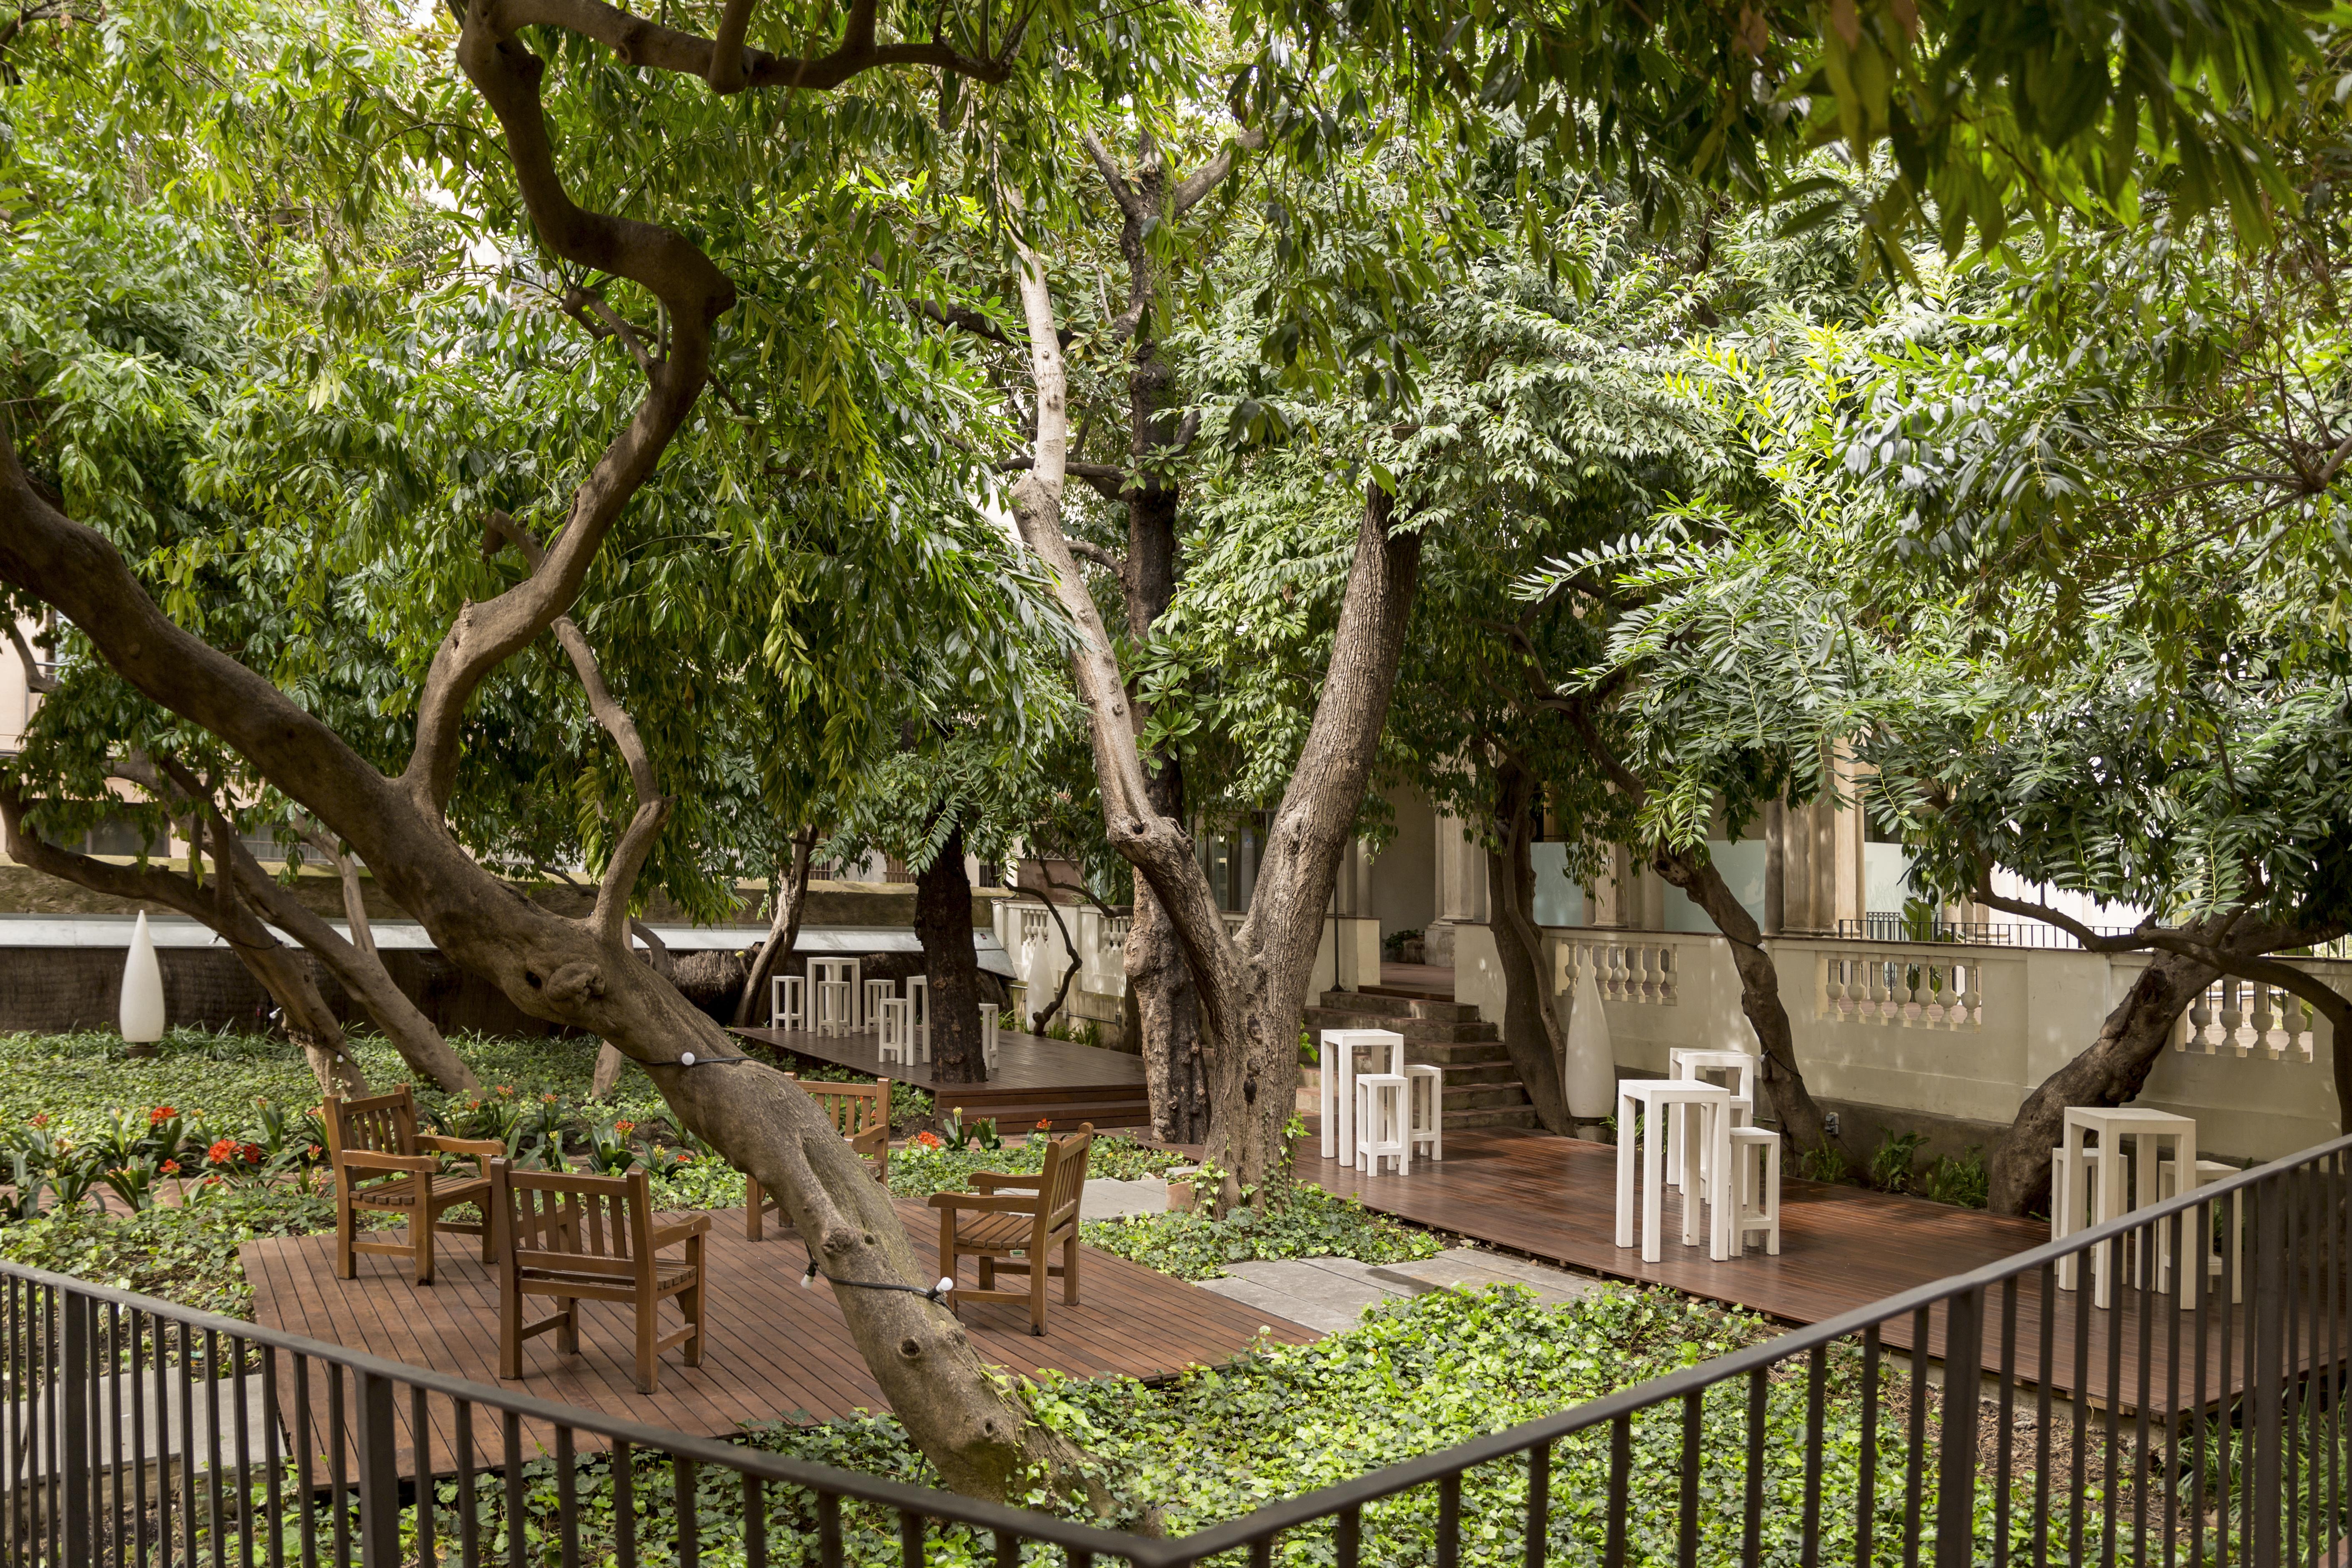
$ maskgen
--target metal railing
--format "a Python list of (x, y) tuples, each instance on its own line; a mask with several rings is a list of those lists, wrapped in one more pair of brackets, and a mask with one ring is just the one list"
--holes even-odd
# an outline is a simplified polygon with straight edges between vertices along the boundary
[[(2352, 1139), (2341, 1139), (2053, 1243), (1527, 1423), (1171, 1539), (1148, 1539), (615, 1419), (51, 1274), (0, 1267), (0, 1363), (15, 1397), (0, 1427), (0, 1553), (10, 1564), (331, 1564), (664, 1563), (927, 1563), (936, 1554), (1003, 1564), (1124, 1558), (1144, 1568), (1211, 1563), (1894, 1563), (2275, 1564), (2332, 1561), (2349, 1508), (2341, 1399), (2351, 1345)], [(2113, 1306), (2093, 1305), (2098, 1270), (2110, 1271)], [(2082, 1289), (2059, 1288), (2069, 1259)]]

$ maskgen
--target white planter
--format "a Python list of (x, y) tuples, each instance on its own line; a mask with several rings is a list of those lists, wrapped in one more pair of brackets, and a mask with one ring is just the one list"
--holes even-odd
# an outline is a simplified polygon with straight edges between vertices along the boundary
[(1571, 1119), (1580, 1122), (1601, 1121), (1612, 1113), (1617, 1070), (1605, 1008), (1590, 962), (1579, 961), (1570, 1016), (1566, 1035), (1561, 1089)]

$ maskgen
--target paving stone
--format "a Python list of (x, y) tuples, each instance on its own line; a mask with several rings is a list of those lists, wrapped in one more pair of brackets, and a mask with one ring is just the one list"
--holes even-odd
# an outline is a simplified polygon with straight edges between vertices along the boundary
[(1108, 1219), (1130, 1215), (1163, 1213), (1167, 1207), (1167, 1185), (1160, 1178), (1149, 1176), (1130, 1180), (1088, 1179), (1082, 1196), (1081, 1219), (1087, 1221)]

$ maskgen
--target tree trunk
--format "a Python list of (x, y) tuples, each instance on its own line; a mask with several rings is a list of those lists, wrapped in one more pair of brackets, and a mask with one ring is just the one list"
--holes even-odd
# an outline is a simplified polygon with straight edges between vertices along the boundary
[(806, 902), (816, 830), (813, 825), (793, 835), (789, 865), (779, 865), (772, 898), (772, 918), (768, 933), (750, 969), (734, 1011), (733, 1024), (741, 1028), (761, 1018), (772, 976), (794, 949)]
[(215, 836), (229, 856), (243, 897), (304, 946), (375, 1025), (409, 1068), (422, 1080), (447, 1093), (478, 1089), (480, 1081), (437, 1029), (393, 979), (375, 947), (362, 905), (351, 914), (357, 890), (356, 877), (345, 878), (346, 910), (352, 923), (352, 940), (346, 941), (287, 888), (268, 875), (226, 826)]
[[(621, 434), (550, 556), (549, 571), (459, 614), (420, 695), (417, 750), (399, 780), (386, 777), (268, 680), (170, 622), (103, 537), (58, 513), (28, 482), (0, 423), (0, 580), (42, 598), (84, 630), (101, 657), (139, 691), (236, 747), (258, 772), (350, 842), (394, 900), (416, 916), (451, 961), (493, 983), (525, 1013), (611, 1041), (642, 1065), (682, 1126), (777, 1194), (823, 1272), (834, 1279), (929, 1285), (889, 1199), (811, 1099), (770, 1068), (740, 1061), (729, 1035), (629, 952), (621, 912), (647, 840), (633, 827), (588, 919), (566, 919), (522, 900), (464, 853), (443, 819), (465, 697), (510, 649), (548, 628), (576, 589), (585, 558), (667, 434), (649, 415)], [(1040, 1467), (1055, 1492), (1096, 1492), (1076, 1446), (1036, 1422), (982, 1361), (950, 1311), (918, 1294), (835, 1287), (839, 1310), (883, 1395), (950, 1489), (999, 1500), (1032, 1485)], [(536, 115), (528, 68), (471, 36), (460, 50), (502, 115)], [(706, 331), (714, 311), (681, 296), (671, 314), (678, 334)], [(543, 190), (554, 178), (541, 142), (520, 174)], [(698, 343), (660, 371), (699, 377)], [(612, 221), (574, 209), (565, 221), (592, 227)], [(640, 803), (640, 818), (657, 827), (661, 803)]]
[(1164, 1142), (1189, 1144), (1203, 1141), (1209, 1127), (1208, 1089), (1200, 1005), (1175, 929), (1145, 879), (1135, 879), (1133, 914), (1122, 963), (1135, 1007), (1139, 1050), (1144, 1066), (1154, 1137)]
[(1507, 757), (1498, 767), (1495, 829), (1501, 847), (1486, 850), (1492, 925), (1506, 993), (1502, 1038), (1543, 1128), (1560, 1134), (1573, 1131), (1559, 1070), (1564, 1043), (1543, 962), (1540, 934), (1534, 919), (1533, 812), (1536, 781), (1517, 761)]
[(985, 1083), (987, 1076), (979, 1031), (977, 965), (973, 932), (971, 888), (964, 865), (964, 837), (959, 824), (917, 877), (916, 928), (922, 943), (928, 984), (932, 1077), (941, 1083)]
[[(1155, 1135), (1166, 1142), (1192, 1143), (1207, 1135), (1208, 1105), (1199, 1000), (1172, 922), (1145, 879), (1138, 876), (1123, 968), (1132, 998)], [(1124, 577), (1129, 637), (1139, 648), (1171, 605), (1177, 585), (1179, 489), (1162, 472), (1175, 437), (1166, 408), (1173, 375), (1160, 353), (1148, 303), (1139, 316), (1129, 377), (1130, 456), (1137, 472), (1122, 491), (1128, 509), (1128, 553)], [(1181, 759), (1165, 753), (1145, 759), (1147, 796), (1160, 817), (1181, 824), (1187, 817)], [(1139, 231), (1129, 258), (1137, 284), (1149, 276)], [(1139, 726), (1148, 722), (1150, 710), (1139, 702), (1134, 707)], [(1131, 216), (1124, 229), (1139, 230)]]
[(2222, 972), (2188, 955), (2168, 952), (2156, 955), (2105, 1021), (2095, 1043), (2050, 1076), (2027, 1096), (1989, 1162), (1989, 1205), (1993, 1213), (2020, 1215), (2048, 1205), (2051, 1188), (2050, 1152), (2063, 1142), (2065, 1110), (2073, 1106), (2116, 1106), (2129, 1101), (2138, 1094), (2184, 1008)]
[(243, 964), (277, 1003), (281, 1025), (289, 1037), (301, 1047), (322, 1097), (364, 1098), (372, 1091), (362, 1071), (350, 1055), (344, 1033), (318, 988), (302, 956), (279, 943), (262, 946), (237, 944), (234, 949)]
[(1756, 922), (1738, 901), (1715, 865), (1691, 851), (1657, 853), (1653, 863), (1661, 876), (1696, 900), (1725, 936), (1740, 982), (1742, 1009), (1757, 1037), (1763, 1058), (1759, 1074), (1769, 1089), (1782, 1131), (1793, 1151), (1827, 1149), (1841, 1142), (1829, 1134), (1823, 1116), (1806, 1086), (1794, 1054), (1792, 1027), (1780, 994), (1777, 969)]
[(1045, 909), (1061, 939), (1066, 961), (1053, 995), (1047, 1005), (1026, 1021), (1027, 1031), (1041, 1037), (1046, 1033), (1053, 1019), (1064, 1005), (1076, 980), (1080, 965), (1080, 956), (1059, 905), (1053, 897), (1054, 888), (1050, 879), (1040, 898)]

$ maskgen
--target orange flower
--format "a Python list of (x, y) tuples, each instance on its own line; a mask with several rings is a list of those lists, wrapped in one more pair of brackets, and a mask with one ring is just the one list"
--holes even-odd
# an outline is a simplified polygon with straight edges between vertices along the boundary
[(167, 1105), (151, 1110), (150, 1118), (151, 1128), (179, 1116), (176, 1109)]
[(614, 1121), (614, 1130), (616, 1134), (626, 1135), (633, 1132), (636, 1125), (633, 1121), (622, 1120)]
[(943, 1146), (942, 1141), (934, 1133), (927, 1130), (917, 1133), (912, 1141), (915, 1144), (926, 1148), (940, 1148)]
[(181, 1168), (176, 1160), (165, 1160), (159, 1168), (160, 1173), (169, 1176), (178, 1176), (181, 1173)]
[(239, 1157), (240, 1150), (236, 1141), (224, 1136), (212, 1144), (207, 1151), (207, 1160), (214, 1164), (226, 1164), (233, 1163)]

